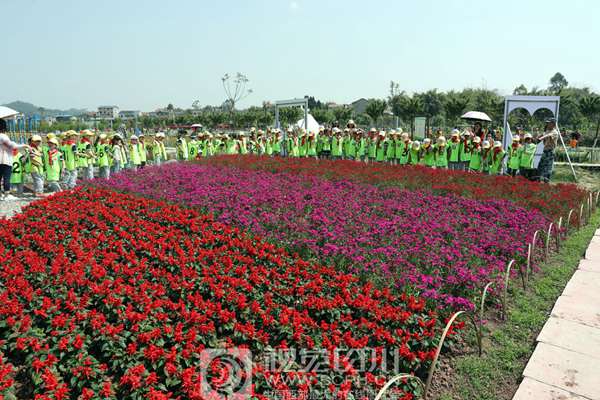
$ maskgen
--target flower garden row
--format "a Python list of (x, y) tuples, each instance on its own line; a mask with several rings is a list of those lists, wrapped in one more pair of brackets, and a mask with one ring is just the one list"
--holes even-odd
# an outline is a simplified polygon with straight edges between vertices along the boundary
[[(216, 383), (226, 379), (227, 369), (217, 364), (208, 365), (202, 349), (216, 347), (243, 347), (262, 357), (272, 349), (376, 349), (375, 368), (366, 373), (354, 369), (342, 359), (345, 368), (336, 368), (331, 359), (327, 371), (284, 379), (285, 372), (265, 369), (261, 363), (253, 364), (251, 393), (258, 399), (272, 398), (273, 391), (304, 399), (308, 393), (323, 399), (344, 398), (354, 389), (380, 388), (391, 375), (383, 360), (401, 357), (393, 372), (408, 372), (423, 378), (434, 356), (444, 321), (437, 313), (473, 307), (473, 299), (490, 280), (502, 287), (501, 276), (510, 258), (524, 265), (531, 236), (581, 201), (587, 195), (573, 186), (524, 184), (519, 180), (476, 176), (456, 172), (326, 161), (249, 157), (217, 157), (198, 164), (171, 164), (128, 173), (34, 203), (12, 220), (3, 222), (0, 233), (5, 240), (0, 247), (0, 398), (73, 399), (199, 399), (222, 398), (206, 392), (205, 378)], [(416, 387), (403, 383), (398, 398), (411, 400)]]
[[(0, 250), (2, 265), (0, 281), (0, 395), (50, 399), (209, 399), (200, 383), (202, 375), (220, 379), (220, 370), (208, 369), (200, 355), (205, 347), (236, 346), (259, 352), (267, 348), (378, 348), (377, 367), (387, 349), (398, 349), (401, 356), (400, 370), (421, 374), (434, 355), (440, 328), (435, 312), (426, 310), (425, 301), (410, 295), (394, 295), (337, 270), (308, 263), (271, 244), (246, 235), (190, 208), (97, 188), (83, 188), (33, 203), (20, 216), (2, 222)], [(310, 379), (311, 393), (318, 393), (321, 398), (342, 398), (355, 385), (356, 370), (332, 368), (329, 376)], [(257, 399), (272, 387), (274, 373), (254, 366), (252, 390)], [(384, 382), (377, 368), (364, 376), (371, 385), (379, 388)], [(28, 382), (19, 389), (14, 383), (16, 371), (21, 371), (18, 380)], [(288, 389), (282, 381), (277, 381), (276, 389)], [(306, 390), (307, 386), (299, 384), (296, 390)], [(401, 398), (412, 399), (410, 392)]]
[(380, 279), (394, 284), (402, 290), (414, 290), (433, 300), (437, 306), (448, 309), (469, 309), (473, 307), (473, 300), (489, 280), (501, 282), (508, 260), (515, 259), (523, 265), (527, 257), (527, 244), (535, 231), (547, 227), (550, 220), (539, 211), (525, 208), (507, 200), (475, 200), (451, 194), (435, 195), (426, 191), (411, 191), (395, 185), (376, 186), (347, 180), (334, 180), (312, 175), (244, 169), (209, 165), (176, 163), (135, 173), (127, 172), (114, 179), (97, 184), (197, 208), (203, 212), (212, 214), (220, 222), (241, 228), (279, 244), (306, 259), (336, 267), (340, 270), (366, 276), (370, 280)]
[(557, 220), (560, 216), (564, 216), (573, 208), (585, 201), (587, 193), (582, 189), (570, 184), (549, 185), (537, 182), (531, 182), (519, 177), (515, 178), (506, 176), (490, 176), (460, 171), (452, 171), (444, 169), (435, 169), (419, 166), (395, 166), (381, 163), (369, 164), (353, 161), (338, 161), (290, 158), (246, 156), (218, 156), (200, 161), (212, 165), (223, 165), (237, 168), (266, 170), (273, 172), (285, 172), (321, 176), (333, 179), (344, 179), (380, 185), (396, 185), (413, 190), (428, 190), (437, 194), (453, 193), (465, 197), (482, 200), (489, 199), (506, 199), (527, 208), (537, 209), (550, 218)]

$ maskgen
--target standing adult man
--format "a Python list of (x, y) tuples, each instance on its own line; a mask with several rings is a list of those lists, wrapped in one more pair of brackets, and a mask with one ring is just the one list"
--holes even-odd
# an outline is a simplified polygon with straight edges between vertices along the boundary
[(557, 145), (559, 132), (556, 128), (556, 120), (553, 118), (546, 121), (545, 133), (542, 136), (538, 137), (538, 142), (543, 142), (544, 148), (538, 167), (538, 174), (540, 177), (540, 181), (545, 182), (549, 182), (553, 171), (553, 166), (555, 155), (555, 149)]

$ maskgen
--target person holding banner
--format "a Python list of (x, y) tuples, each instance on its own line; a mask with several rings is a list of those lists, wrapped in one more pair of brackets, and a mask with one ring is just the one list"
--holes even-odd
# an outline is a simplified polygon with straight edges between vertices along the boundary
[(541, 182), (549, 182), (553, 171), (553, 166), (555, 155), (555, 149), (557, 145), (559, 132), (556, 128), (556, 122), (553, 118), (546, 121), (545, 133), (538, 137), (538, 142), (543, 143), (543, 152), (538, 167), (538, 174)]

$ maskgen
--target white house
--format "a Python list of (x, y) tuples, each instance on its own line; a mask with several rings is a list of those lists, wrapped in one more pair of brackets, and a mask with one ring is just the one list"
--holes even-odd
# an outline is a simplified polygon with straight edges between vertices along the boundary
[(135, 110), (122, 110), (124, 111), (120, 111), (118, 115), (119, 115), (120, 118), (126, 120), (139, 118), (142, 112)]
[(97, 117), (99, 118), (106, 119), (114, 119), (119, 117), (119, 108), (116, 106), (99, 106), (98, 109)]

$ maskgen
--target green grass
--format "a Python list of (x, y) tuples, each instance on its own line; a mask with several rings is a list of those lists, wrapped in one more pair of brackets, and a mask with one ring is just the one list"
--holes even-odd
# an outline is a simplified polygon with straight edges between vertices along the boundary
[(476, 353), (458, 356), (450, 362), (453, 372), (451, 376), (454, 382), (451, 388), (438, 393), (436, 398), (444, 400), (458, 399), (465, 400), (497, 400), (511, 399), (521, 380), (521, 374), (535, 347), (535, 339), (548, 318), (550, 311), (577, 267), (595, 231), (600, 224), (600, 211), (596, 211), (590, 223), (577, 232), (572, 231), (570, 237), (562, 243), (561, 251), (549, 258), (540, 271), (532, 276), (526, 292), (517, 280), (513, 280), (509, 298), (509, 312), (507, 321), (494, 324), (484, 342), (484, 353), (480, 359)]
[[(576, 167), (575, 169), (578, 179), (578, 184), (588, 190), (595, 191), (600, 190), (600, 171)], [(569, 166), (556, 166), (551, 181), (554, 183), (575, 183), (571, 170)]]

